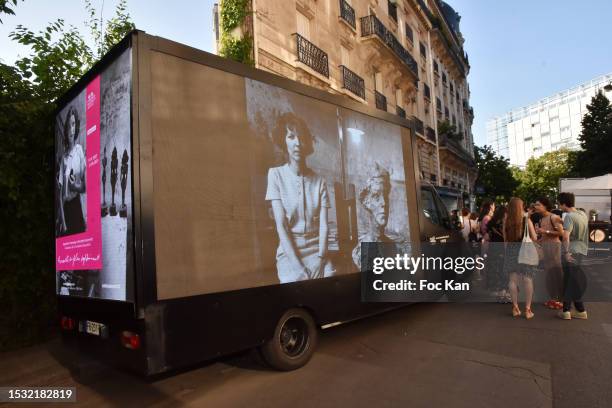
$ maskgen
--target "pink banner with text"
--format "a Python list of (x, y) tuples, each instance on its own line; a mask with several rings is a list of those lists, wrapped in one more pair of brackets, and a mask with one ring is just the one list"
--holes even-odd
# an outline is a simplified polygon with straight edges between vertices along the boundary
[[(72, 119), (69, 112), (66, 120), (65, 131), (68, 148), (60, 163), (59, 186), (62, 200), (66, 203), (62, 205), (61, 218), (62, 228), (64, 235), (56, 239), (56, 270), (61, 271), (70, 270), (99, 269), (103, 268), (102, 251), (100, 176), (100, 77), (98, 76), (87, 86), (85, 96), (85, 155), (81, 145), (74, 141), (79, 139), (71, 135), (78, 131), (78, 119)], [(76, 233), (70, 232), (82, 230)], [(77, 221), (73, 219), (80, 217)]]

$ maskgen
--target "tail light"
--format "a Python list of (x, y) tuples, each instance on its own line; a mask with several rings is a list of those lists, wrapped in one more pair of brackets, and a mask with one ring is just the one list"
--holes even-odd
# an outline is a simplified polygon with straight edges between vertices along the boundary
[(60, 323), (62, 329), (67, 330), (73, 330), (75, 327), (75, 323), (74, 319), (64, 316), (62, 316)]
[(138, 334), (128, 331), (123, 331), (121, 334), (121, 342), (124, 347), (135, 350), (140, 348), (141, 344), (140, 338)]

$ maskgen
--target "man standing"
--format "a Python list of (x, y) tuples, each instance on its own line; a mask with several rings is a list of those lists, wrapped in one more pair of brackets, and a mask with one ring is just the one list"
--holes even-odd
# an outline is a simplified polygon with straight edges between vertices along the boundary
[[(566, 213), (563, 224), (562, 252), (562, 256), (564, 276), (564, 295), (563, 310), (559, 313), (559, 317), (565, 320), (569, 320), (572, 318), (587, 319), (587, 314), (582, 301), (582, 296), (586, 288), (586, 277), (582, 269), (583, 261), (587, 254), (588, 248), (588, 219), (585, 213), (577, 210), (575, 207), (575, 198), (573, 193), (566, 193), (564, 192), (559, 194), (558, 200), (561, 209)], [(572, 301), (576, 310), (575, 312), (571, 310)]]

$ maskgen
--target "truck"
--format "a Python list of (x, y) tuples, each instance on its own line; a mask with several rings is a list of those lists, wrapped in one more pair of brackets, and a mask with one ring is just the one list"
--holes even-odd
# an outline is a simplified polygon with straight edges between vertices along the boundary
[(398, 306), (387, 302), (363, 302), (360, 295), (359, 247), (362, 242), (384, 240), (410, 243), (414, 252), (424, 243), (440, 244), (461, 239), (434, 187), (420, 181), (413, 121), (215, 55), (134, 30), (95, 64), (57, 103), (55, 139), (55, 254), (59, 319), (64, 344), (136, 373), (152, 376), (250, 348), (257, 348), (267, 363), (278, 370), (293, 370), (306, 364), (316, 348), (318, 330)]

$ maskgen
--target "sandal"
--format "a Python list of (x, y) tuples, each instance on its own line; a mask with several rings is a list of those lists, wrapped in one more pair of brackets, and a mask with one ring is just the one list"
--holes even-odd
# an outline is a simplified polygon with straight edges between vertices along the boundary
[(520, 317), (522, 312), (520, 310), (518, 306), (513, 305), (512, 310), (512, 316), (515, 317)]
[(530, 308), (526, 308), (525, 313), (525, 318), (528, 320), (534, 318), (535, 315), (534, 314), (531, 310)]

